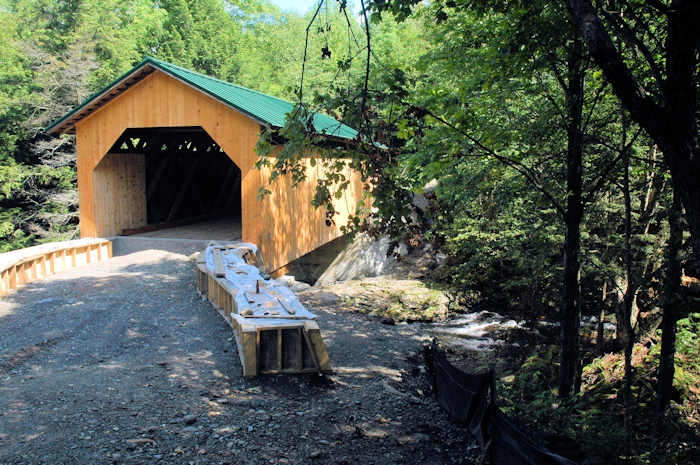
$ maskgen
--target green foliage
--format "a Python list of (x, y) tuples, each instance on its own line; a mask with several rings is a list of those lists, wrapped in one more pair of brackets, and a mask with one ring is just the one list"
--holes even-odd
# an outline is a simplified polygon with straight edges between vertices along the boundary
[[(375, 53), (368, 65), (369, 75), (361, 74), (342, 88), (330, 82), (327, 93), (301, 103), (319, 105), (342, 116), (343, 120), (361, 131), (356, 145), (343, 153), (363, 168), (372, 192), (373, 212), (353, 226), (383, 233), (414, 247), (427, 240), (447, 258), (441, 268), (430, 277), (442, 280), (464, 297), (464, 303), (500, 311), (519, 310), (526, 319), (561, 319), (557, 314), (562, 286), (562, 250), (566, 244), (563, 223), (572, 194), (567, 186), (567, 154), (574, 97), (569, 90), (576, 62), (583, 62), (583, 120), (580, 126), (583, 140), (581, 249), (581, 311), (588, 316), (620, 309), (626, 293), (631, 296), (636, 328), (653, 326), (661, 301), (663, 252), (668, 234), (664, 208), (669, 202), (669, 188), (656, 148), (640, 129), (632, 124), (589, 56), (576, 59), (575, 34), (563, 2), (388, 2), (376, 0), (369, 32)], [(512, 408), (518, 413), (518, 402), (528, 402), (521, 410), (533, 425), (580, 440), (598, 463), (649, 462), (649, 417), (634, 424), (640, 428), (633, 440), (635, 458), (623, 458), (618, 444), (626, 438), (618, 394), (622, 386), (622, 357), (616, 354), (612, 369), (599, 360), (587, 368), (592, 388), (568, 402), (559, 402), (555, 388), (558, 353), (551, 351), (528, 361), (519, 373)], [(295, 153), (312, 153), (315, 141), (303, 111), (298, 111), (279, 136), (293, 144)], [(629, 163), (632, 228), (629, 260), (625, 240), (625, 208), (621, 165)], [(281, 173), (302, 172), (301, 159), (283, 150), (263, 163)], [(642, 411), (650, 413), (655, 392), (640, 380), (633, 389)], [(419, 46), (397, 49), (386, 46), (409, 37)], [(321, 181), (316, 201), (331, 197), (328, 187)], [(682, 447), (668, 455), (672, 461), (689, 456)], [(338, 73), (353, 69), (353, 62), (338, 60)], [(425, 193), (424, 206), (417, 207), (413, 202)], [(668, 443), (677, 445), (684, 440), (679, 434)], [(686, 379), (686, 369), (679, 369), (677, 379)], [(628, 283), (625, 272), (628, 265), (633, 270)], [(584, 357), (591, 359), (590, 347), (584, 347)], [(364, 41), (358, 49), (358, 57), (363, 58)], [(645, 352), (637, 346), (635, 356)], [(613, 370), (615, 378), (605, 378)]]
[[(685, 318), (680, 319), (677, 323), (677, 338), (676, 349), (677, 357), (681, 359), (681, 362), (685, 363), (687, 357), (687, 361), (700, 359), (700, 313), (692, 313)], [(700, 374), (700, 366), (688, 364), (688, 368), (695, 370), (697, 374)]]
[(27, 67), (27, 59), (23, 55), (20, 48), (15, 41), (16, 35), (16, 25), (11, 15), (4, 11), (0, 2), (0, 22), (5, 26), (0, 29), (0, 163), (5, 163), (9, 160), (24, 132), (20, 122), (27, 117), (27, 109), (23, 102), (31, 98), (31, 83), (32, 73)]
[[(569, 400), (563, 401), (556, 396), (558, 348), (550, 346), (539, 346), (533, 349), (512, 380), (499, 386), (499, 393), (503, 409), (533, 431), (549, 432), (544, 441), (556, 451), (566, 437), (566, 443), (576, 444), (582, 464), (660, 464), (693, 463), (698, 457), (691, 444), (698, 439), (694, 426), (698, 420), (697, 411), (692, 406), (697, 404), (696, 394), (690, 391), (681, 391), (677, 402), (673, 402), (664, 424), (666, 429), (657, 435), (656, 456), (649, 451), (657, 420), (655, 413), (655, 378), (658, 356), (658, 343), (635, 344), (633, 362), (638, 375), (632, 389), (636, 402), (631, 417), (631, 456), (626, 456), (625, 446), (626, 440), (623, 422), (624, 405), (620, 394), (624, 375), (623, 356), (612, 353), (595, 358), (584, 368), (581, 392)], [(685, 362), (696, 370), (700, 361), (696, 348), (683, 355), (679, 353), (676, 358), (679, 367)], [(685, 369), (676, 372), (674, 385), (681, 388), (686, 381)], [(697, 329), (698, 323), (690, 320), (681, 324), (690, 332)], [(698, 381), (696, 372), (695, 387)]]
[[(436, 193), (437, 203), (442, 206), (435, 214), (435, 219), (426, 238), (445, 243), (443, 250), (448, 256), (447, 263), (436, 278), (444, 280), (474, 302), (479, 302), (493, 308), (508, 307), (526, 310), (534, 317), (552, 309), (558, 300), (556, 279), (560, 270), (562, 231), (555, 212), (536, 196), (522, 195), (526, 187), (521, 177), (508, 172), (496, 163), (483, 163), (483, 171), (474, 171), (474, 164), (466, 164), (451, 177), (443, 177)], [(469, 190), (462, 189), (464, 185), (472, 186)], [(452, 212), (462, 212), (458, 216)]]
[[(687, 401), (676, 403), (681, 408), (685, 408), (689, 414), (694, 410), (700, 393), (700, 313), (689, 313), (686, 317), (678, 319), (676, 337), (675, 369), (673, 386), (681, 398)], [(660, 340), (661, 332), (657, 331), (656, 340), (660, 342), (653, 344), (649, 353), (649, 363), (656, 363), (661, 354)], [(696, 410), (695, 417), (700, 416)], [(688, 401), (695, 398), (695, 402)]]

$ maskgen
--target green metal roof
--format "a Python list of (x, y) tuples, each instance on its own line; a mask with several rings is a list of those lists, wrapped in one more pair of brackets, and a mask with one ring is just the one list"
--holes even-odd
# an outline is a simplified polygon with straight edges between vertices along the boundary
[[(274, 127), (284, 127), (287, 114), (293, 111), (294, 105), (290, 102), (208, 76), (148, 56), (141, 63), (89, 98), (70, 112), (46, 128), (47, 133), (62, 133), (73, 127), (75, 123), (147, 75), (150, 68), (157, 69), (192, 86), (218, 100), (238, 110), (261, 123)], [(344, 139), (354, 139), (357, 135), (357, 131), (325, 114), (314, 113), (314, 127), (319, 134), (337, 137)]]

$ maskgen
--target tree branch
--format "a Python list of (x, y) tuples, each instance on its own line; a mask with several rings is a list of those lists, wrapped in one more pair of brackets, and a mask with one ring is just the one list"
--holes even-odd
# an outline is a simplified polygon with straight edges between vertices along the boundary
[(477, 147), (486, 154), (494, 158), (505, 165), (510, 167), (525, 177), (528, 182), (545, 196), (552, 204), (555, 209), (564, 217), (566, 213), (565, 209), (560, 203), (537, 179), (530, 168), (520, 162), (498, 154), (493, 150), (485, 146), (478, 140), (463, 130), (427, 109), (413, 106), (420, 112), (431, 117), (446, 126), (461, 134), (465, 137)]
[(598, 103), (602, 98), (604, 94), (603, 92), (609, 83), (605, 80), (598, 88), (595, 92), (593, 100), (588, 113), (586, 116), (582, 125), (582, 132), (586, 133), (585, 132), (587, 128), (591, 117)]
[(314, 22), (321, 8), (326, 0), (320, 0), (312, 18), (308, 24), (306, 28), (305, 35), (305, 43), (303, 59), (302, 64), (302, 70), (300, 82), (299, 93), (299, 105), (301, 106), (303, 102), (303, 90), (305, 71), (305, 67), (307, 59), (308, 45), (309, 35), (310, 29)]
[(366, 34), (366, 43), (367, 51), (366, 66), (363, 87), (361, 107), (361, 112), (360, 112), (363, 122), (365, 113), (366, 103), (368, 88), (368, 84), (370, 72), (371, 44), (371, 37), (369, 27), (369, 23), (367, 15), (367, 12), (364, 0), (360, 0), (364, 22)]
[[(621, 149), (612, 148), (619, 151), (618, 156), (609, 163), (603, 170), (597, 181), (588, 191), (582, 202), (584, 207), (590, 202), (597, 191), (602, 188), (602, 187), (608, 179), (608, 176), (618, 162), (628, 153), (630, 148), (634, 144), (641, 133), (641, 128), (636, 131), (629, 143), (625, 144)], [(598, 140), (599, 144), (606, 146), (602, 141)], [(606, 147), (610, 148), (612, 147), (608, 146)]]
[(603, 10), (606, 17), (616, 28), (623, 40), (627, 42), (631, 46), (639, 50), (649, 66), (656, 81), (657, 86), (663, 82), (663, 78), (658, 64), (654, 59), (652, 54), (648, 47), (644, 44), (619, 14), (614, 14)]
[(655, 139), (663, 138), (663, 116), (664, 108), (657, 104), (647, 95), (642, 87), (636, 80), (629, 69), (625, 64), (592, 4), (589, 0), (567, 0), (567, 4), (571, 18), (580, 30), (583, 38), (593, 58), (598, 65), (624, 105), (636, 121), (649, 132), (650, 136)]

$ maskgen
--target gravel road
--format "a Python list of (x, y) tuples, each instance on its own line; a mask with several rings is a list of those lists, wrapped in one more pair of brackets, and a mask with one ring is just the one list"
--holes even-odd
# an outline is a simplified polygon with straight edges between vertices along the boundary
[(203, 302), (194, 290), (194, 268), (187, 256), (158, 251), (143, 251), (63, 273), (29, 284), (0, 300), (0, 464), (30, 463), (255, 464), (317, 464), (472, 463), (474, 452), (464, 430), (449, 422), (432, 397), (419, 356), (424, 337), (418, 325), (384, 325), (366, 316), (347, 312), (333, 295), (319, 290), (305, 293), (301, 301), (317, 316), (336, 373), (330, 376), (266, 376), (244, 381), (230, 328), (207, 302)]

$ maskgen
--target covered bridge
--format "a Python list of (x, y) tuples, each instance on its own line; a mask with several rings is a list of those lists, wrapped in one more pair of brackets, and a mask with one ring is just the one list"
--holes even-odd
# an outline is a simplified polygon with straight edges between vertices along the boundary
[[(341, 235), (340, 227), (355, 210), (362, 195), (362, 183), (357, 173), (347, 171), (352, 181), (343, 198), (337, 200), (335, 223), (327, 226), (323, 209), (316, 209), (310, 204), (317, 180), (323, 173), (320, 164), (307, 163), (307, 181), (295, 189), (290, 178), (282, 176), (272, 182), (270, 169), (255, 169), (255, 147), (262, 128), (280, 128), (294, 106), (289, 102), (151, 58), (146, 59), (46, 129), (51, 134), (75, 133), (76, 143), (81, 237), (106, 237), (152, 228), (164, 227), (198, 219), (229, 218), (232, 237), (258, 245), (270, 270), (276, 270)], [(326, 115), (316, 114), (314, 128), (334, 143), (349, 143), (358, 134), (353, 129)], [(273, 193), (262, 200), (257, 198), (261, 186)]]

